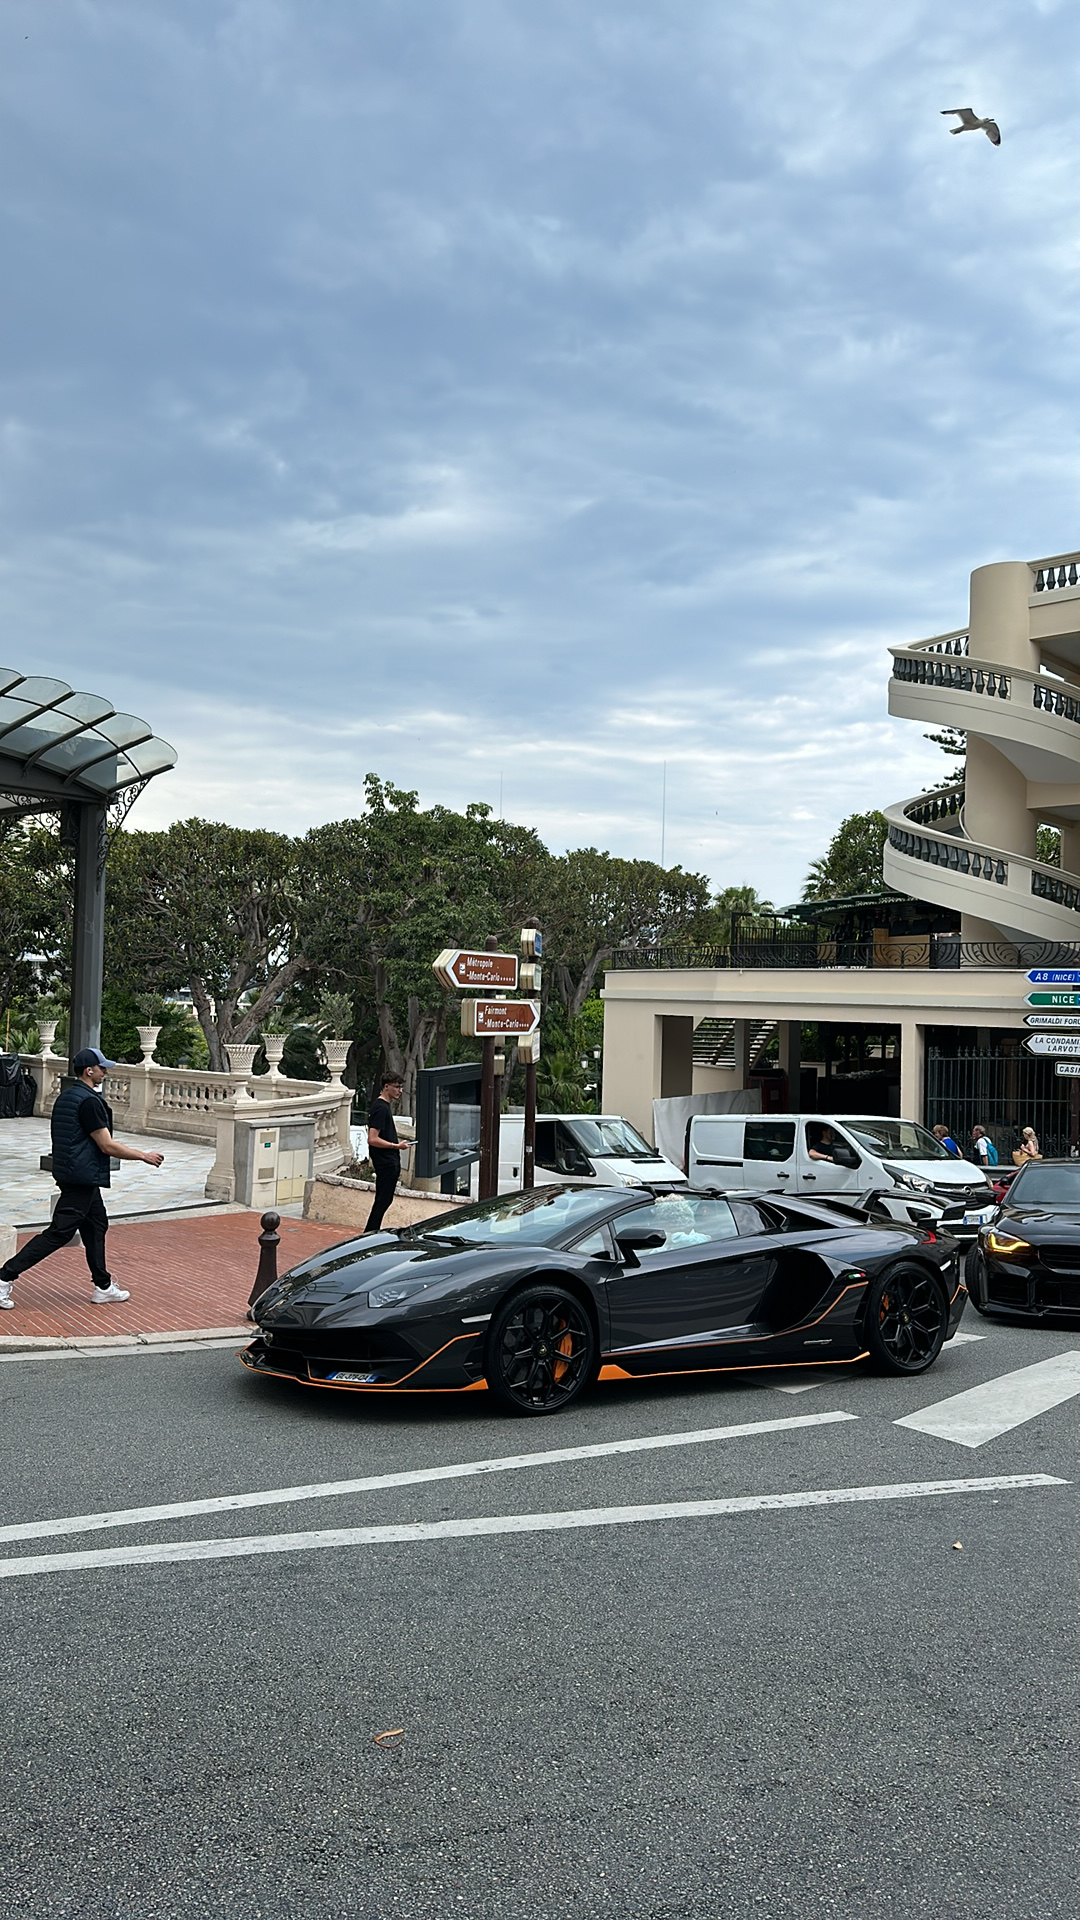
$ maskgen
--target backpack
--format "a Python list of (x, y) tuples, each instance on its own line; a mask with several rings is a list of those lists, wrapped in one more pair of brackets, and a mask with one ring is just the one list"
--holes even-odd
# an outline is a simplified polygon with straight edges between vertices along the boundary
[(987, 1148), (987, 1164), (995, 1166), (999, 1164), (999, 1157), (998, 1152), (993, 1142), (988, 1136), (984, 1136)]

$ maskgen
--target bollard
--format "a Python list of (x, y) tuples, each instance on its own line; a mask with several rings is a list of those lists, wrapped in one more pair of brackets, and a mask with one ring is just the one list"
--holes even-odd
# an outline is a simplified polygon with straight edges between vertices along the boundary
[(251, 1309), (260, 1296), (277, 1282), (277, 1251), (279, 1244), (278, 1228), (280, 1224), (280, 1215), (274, 1211), (268, 1211), (261, 1216), (262, 1231), (259, 1237), (260, 1254), (257, 1273), (249, 1298), (248, 1319), (254, 1319)]

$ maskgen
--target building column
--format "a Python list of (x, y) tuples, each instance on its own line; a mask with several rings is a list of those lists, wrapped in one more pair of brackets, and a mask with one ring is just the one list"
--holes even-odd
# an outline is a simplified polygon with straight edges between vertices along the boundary
[(81, 1048), (100, 1045), (104, 939), (105, 866), (107, 819), (107, 808), (90, 803), (73, 803), (69, 832), (75, 855), (74, 917), (72, 942), (69, 1062)]
[(736, 1085), (741, 1090), (748, 1088), (750, 1059), (751, 1023), (746, 1019), (737, 1019), (733, 1022), (734, 1034), (734, 1069)]
[[(1027, 781), (1016, 765), (989, 742), (969, 733), (967, 740), (964, 822), (966, 833), (975, 841), (1034, 859), (1036, 850), (1036, 819), (1027, 807)], [(974, 569), (970, 579), (969, 653), (973, 659), (1036, 672), (1040, 666), (1039, 648), (1030, 640), (1030, 612), (1031, 572), (1024, 562), (1003, 562)], [(962, 915), (963, 941), (999, 943), (1002, 937), (997, 926), (976, 915)]]
[(690, 1095), (693, 1090), (693, 1045), (694, 1021), (692, 1016), (661, 1015), (660, 1098)]
[(801, 1022), (796, 1020), (781, 1020), (779, 1024), (779, 1066), (787, 1077), (789, 1112), (798, 1113), (801, 1109)]
[(913, 1015), (903, 1015), (901, 1024), (900, 1091), (900, 1116), (925, 1125), (925, 1027), (917, 1022)]

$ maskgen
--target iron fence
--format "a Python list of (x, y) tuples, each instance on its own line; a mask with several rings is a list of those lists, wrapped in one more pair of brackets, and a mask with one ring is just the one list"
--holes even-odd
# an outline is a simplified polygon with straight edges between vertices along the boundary
[(1045, 1157), (1067, 1156), (1071, 1149), (1070, 1080), (1055, 1075), (1053, 1060), (1024, 1054), (976, 1051), (948, 1054), (930, 1048), (926, 1063), (926, 1125), (944, 1123), (965, 1152), (970, 1148), (972, 1128), (978, 1123), (987, 1129), (1004, 1164), (1010, 1164), (1012, 1150), (1020, 1144), (1022, 1127), (1033, 1126)]
[(1080, 944), (1053, 942), (1032, 943), (1014, 946), (1006, 942), (971, 942), (946, 934), (923, 937), (894, 936), (845, 939), (830, 928), (791, 928), (759, 937), (741, 933), (727, 947), (683, 942), (614, 948), (606, 964), (613, 970), (742, 969), (976, 969), (1020, 971), (1033, 967), (1075, 967), (1080, 965)]

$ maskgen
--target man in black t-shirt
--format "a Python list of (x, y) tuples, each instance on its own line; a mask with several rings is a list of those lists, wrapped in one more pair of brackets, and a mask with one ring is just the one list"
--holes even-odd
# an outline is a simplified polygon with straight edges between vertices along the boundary
[(161, 1167), (164, 1157), (159, 1151), (146, 1152), (120, 1144), (112, 1136), (112, 1112), (99, 1091), (112, 1064), (98, 1048), (86, 1048), (76, 1054), (71, 1064), (76, 1081), (63, 1089), (52, 1110), (51, 1125), (53, 1176), (60, 1190), (51, 1224), (0, 1269), (0, 1308), (14, 1307), (13, 1282), (19, 1275), (80, 1235), (94, 1284), (92, 1298), (94, 1304), (122, 1303), (130, 1298), (129, 1292), (115, 1285), (106, 1267), (105, 1247), (108, 1219), (99, 1189), (110, 1186), (112, 1157)]
[(399, 1141), (392, 1111), (401, 1097), (403, 1082), (400, 1076), (390, 1073), (382, 1081), (379, 1095), (373, 1102), (369, 1113), (368, 1130), (368, 1149), (375, 1176), (375, 1199), (364, 1231), (377, 1231), (392, 1202), (401, 1168), (401, 1157), (412, 1143)]

